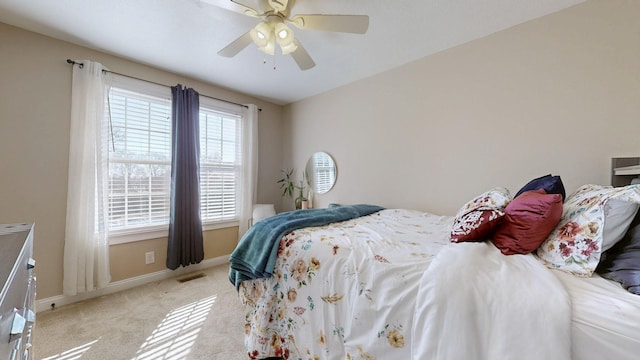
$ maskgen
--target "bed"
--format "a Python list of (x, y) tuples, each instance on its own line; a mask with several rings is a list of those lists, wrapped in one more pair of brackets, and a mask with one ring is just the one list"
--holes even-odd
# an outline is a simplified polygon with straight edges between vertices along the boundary
[[(632, 359), (640, 352), (640, 296), (629, 292), (618, 283), (593, 274), (586, 276), (566, 271), (545, 260), (545, 255), (534, 252), (505, 256), (505, 250), (475, 234), (476, 241), (452, 242), (452, 226), (460, 216), (442, 216), (408, 209), (386, 209), (357, 205), (326, 209), (305, 210), (282, 214), (284, 218), (293, 216), (295, 224), (290, 228), (282, 227), (281, 213), (254, 225), (256, 238), (244, 237), (232, 255), (230, 279), (236, 286), (245, 311), (245, 342), (248, 359), (496, 359), (599, 359), (603, 358)], [(261, 256), (262, 265), (252, 267), (242, 260), (250, 243), (259, 244), (250, 257)], [(507, 193), (507, 200), (493, 205), (503, 209), (501, 217), (508, 215), (504, 204), (516, 201)], [(562, 217), (570, 218), (572, 214), (567, 200)], [(333, 216), (336, 211), (349, 212), (337, 222)], [(470, 202), (488, 198), (485, 193)], [(488, 208), (476, 206), (485, 216)], [(555, 229), (562, 227), (562, 221), (556, 220)], [(539, 247), (553, 248), (550, 244), (540, 243)], [(267, 231), (273, 240), (264, 241)]]

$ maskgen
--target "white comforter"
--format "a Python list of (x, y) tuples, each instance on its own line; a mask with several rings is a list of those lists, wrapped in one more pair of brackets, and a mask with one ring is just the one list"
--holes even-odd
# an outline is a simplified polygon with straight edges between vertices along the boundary
[(413, 360), (481, 359), (494, 360), (517, 359), (569, 359), (571, 310), (565, 290), (552, 274), (531, 256), (503, 256), (491, 243), (453, 244), (448, 241), (452, 218), (400, 209), (388, 209), (372, 215), (326, 226), (301, 229), (286, 235), (281, 241), (274, 277), (241, 282), (239, 295), (246, 308), (246, 346), (249, 360), (275, 356), (291, 359), (338, 359)]
[(490, 242), (452, 244), (443, 248), (422, 277), (418, 293), (411, 338), (429, 340), (412, 342), (412, 359), (515, 359), (522, 360), (555, 359), (571, 359), (571, 306), (570, 299), (564, 287), (554, 275), (531, 255), (520, 255), (504, 256)]

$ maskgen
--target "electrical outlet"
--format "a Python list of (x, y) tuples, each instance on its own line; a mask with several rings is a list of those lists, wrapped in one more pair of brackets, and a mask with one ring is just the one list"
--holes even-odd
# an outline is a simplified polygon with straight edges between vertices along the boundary
[(154, 251), (150, 251), (145, 253), (145, 263), (147, 264), (151, 264), (155, 262), (155, 253)]

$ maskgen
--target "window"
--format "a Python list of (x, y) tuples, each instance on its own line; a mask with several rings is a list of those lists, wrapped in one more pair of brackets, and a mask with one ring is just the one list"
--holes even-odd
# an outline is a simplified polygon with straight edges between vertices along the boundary
[[(109, 177), (108, 204), (109, 230), (114, 236), (158, 230), (165, 230), (169, 222), (170, 210), (171, 144), (171, 94), (169, 88), (127, 78), (114, 77), (114, 82), (109, 92), (107, 113), (111, 126), (111, 134), (109, 142)], [(200, 97), (201, 218), (204, 225), (239, 220), (239, 188), (242, 165), (241, 150), (241, 112), (229, 110), (229, 105), (222, 105), (217, 101)]]
[(241, 153), (240, 149), (241, 129), (241, 116), (219, 111), (210, 106), (211, 102), (205, 101), (201, 98), (200, 115), (200, 160), (201, 216), (203, 223), (214, 221), (234, 220), (238, 219), (239, 199), (239, 189), (241, 169)]
[(109, 111), (111, 122), (111, 133), (109, 147), (109, 195), (108, 202), (109, 230), (113, 231), (168, 224), (169, 210), (171, 159), (171, 103), (169, 99), (145, 95), (113, 87), (109, 94)]

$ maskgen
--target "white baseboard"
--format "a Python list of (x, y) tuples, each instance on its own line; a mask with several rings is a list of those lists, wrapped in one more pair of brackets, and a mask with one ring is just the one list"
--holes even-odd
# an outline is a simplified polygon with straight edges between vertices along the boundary
[(197, 264), (191, 265), (187, 267), (181, 267), (175, 270), (167, 269), (131, 278), (110, 283), (107, 287), (84, 293), (79, 294), (72, 296), (59, 295), (43, 299), (36, 300), (36, 312), (46, 311), (51, 309), (81, 301), (121, 291), (156, 281), (159, 281), (215, 266), (224, 264), (229, 262), (229, 255), (209, 259), (205, 260)]

